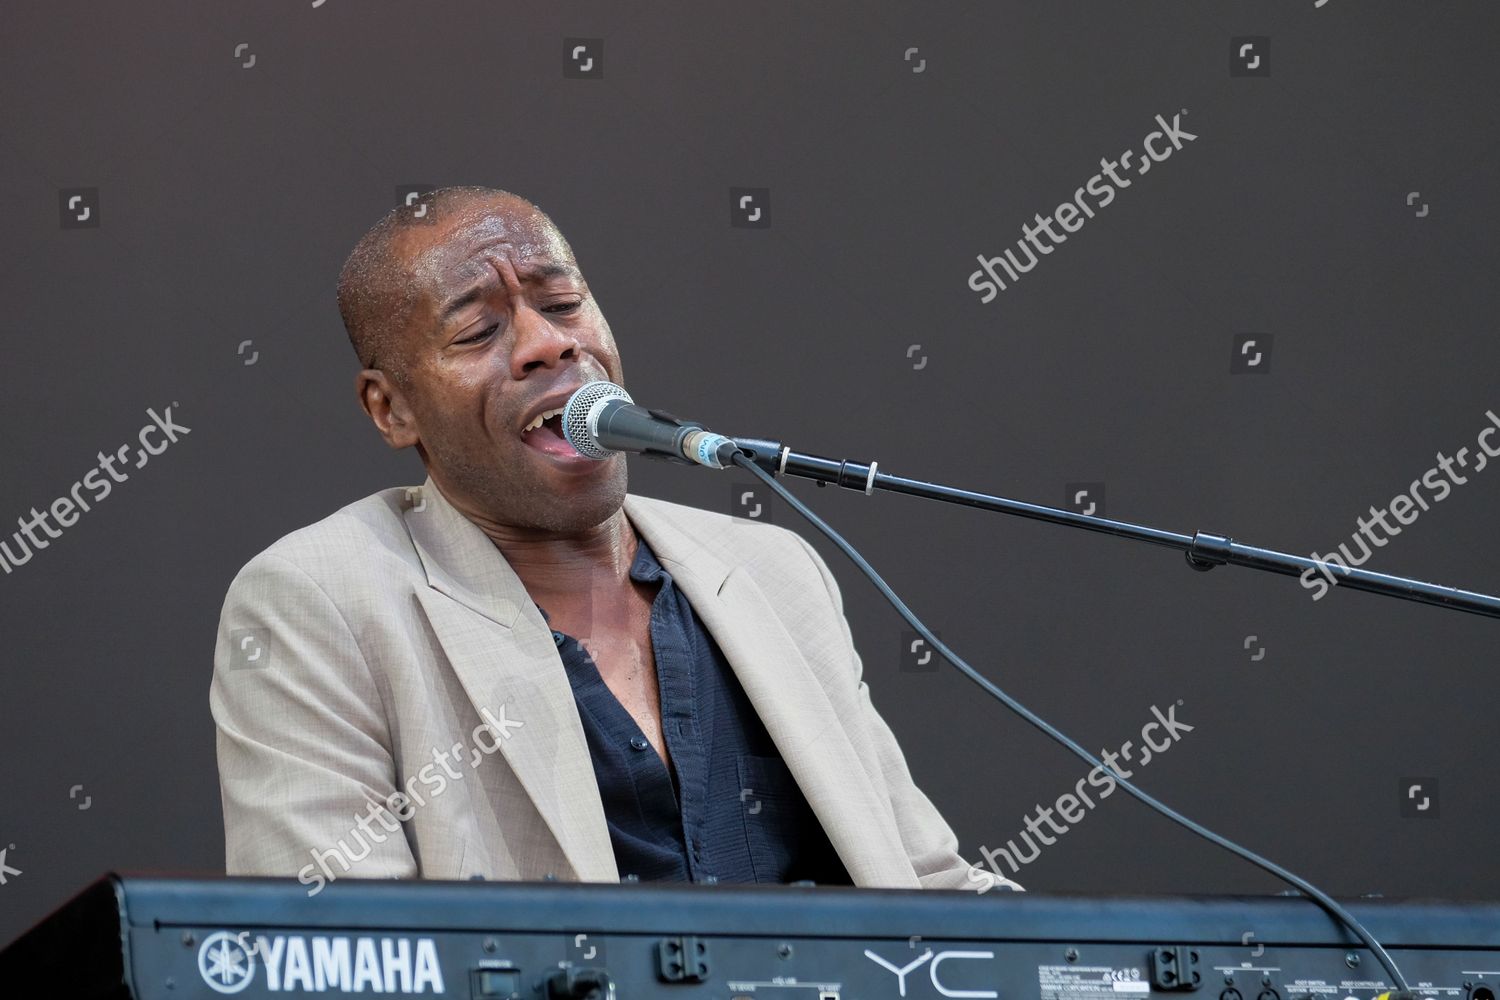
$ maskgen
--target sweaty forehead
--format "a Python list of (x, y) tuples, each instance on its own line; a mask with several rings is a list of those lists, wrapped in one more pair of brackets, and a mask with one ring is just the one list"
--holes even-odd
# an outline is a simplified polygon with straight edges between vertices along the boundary
[[(535, 208), (502, 202), (484, 204), (458, 212), (449, 223), (439, 225), (427, 244), (417, 249), (411, 260), (411, 274), (414, 284), (419, 288), (435, 290), (473, 279), (491, 268), (489, 261), (495, 258), (507, 259), (521, 272), (550, 263), (574, 263), (571, 249), (550, 221)], [(417, 227), (413, 233), (424, 233), (423, 227)]]

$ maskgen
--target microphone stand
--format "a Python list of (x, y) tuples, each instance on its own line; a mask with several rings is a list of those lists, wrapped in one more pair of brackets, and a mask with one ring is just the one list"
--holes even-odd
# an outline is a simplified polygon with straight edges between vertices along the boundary
[(790, 476), (814, 480), (819, 487), (833, 485), (870, 494), (876, 489), (947, 502), (1080, 528), (1182, 550), (1190, 567), (1203, 572), (1227, 563), (1300, 578), (1310, 571), (1330, 574), (1340, 586), (1491, 617), (1500, 617), (1500, 598), (1447, 586), (1330, 563), (1239, 543), (1227, 536), (1200, 532), (1187, 535), (886, 474), (877, 470), (878, 462), (841, 461), (795, 452), (778, 441), (741, 437), (731, 439), (754, 464), (774, 476)]

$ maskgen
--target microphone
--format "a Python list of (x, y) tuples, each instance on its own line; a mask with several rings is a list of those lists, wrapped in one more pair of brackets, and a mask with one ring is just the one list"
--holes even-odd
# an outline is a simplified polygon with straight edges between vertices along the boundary
[(623, 388), (608, 381), (598, 380), (583, 384), (566, 402), (561, 420), (564, 437), (580, 454), (600, 461), (617, 452), (638, 453), (649, 457), (719, 469), (725, 468), (739, 448), (731, 439), (704, 429), (700, 424), (682, 420), (667, 413), (638, 406)]

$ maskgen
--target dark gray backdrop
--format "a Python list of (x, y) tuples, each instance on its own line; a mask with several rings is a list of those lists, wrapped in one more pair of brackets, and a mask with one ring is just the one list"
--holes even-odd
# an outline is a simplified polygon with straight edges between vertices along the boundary
[[(422, 481), (415, 455), (386, 452), (354, 401), (354, 363), (333, 303), (338, 265), (404, 185), (500, 185), (536, 200), (567, 234), (620, 344), (635, 397), (735, 433), (777, 435), (810, 452), (881, 460), (882, 469), (1062, 506), (1068, 483), (1104, 483), (1107, 514), (1177, 530), (1209, 529), (1304, 554), (1349, 541), (1356, 518), (1474, 439), (1500, 400), (1495, 368), (1496, 5), (1487, 0), (1220, 2), (589, 4), (242, 2), (38, 5), (8, 11), (0, 52), (0, 187), (10, 244), (0, 276), (5, 341), (0, 539), (165, 409), (190, 430), (0, 583), (1, 942), (108, 868), (221, 871), (222, 832), (207, 694), (218, 611), (232, 574), (271, 541), (379, 488)], [(1345, 591), (1315, 602), (1295, 580), (1227, 568), (1199, 576), (1167, 550), (894, 496), (794, 487), (850, 537), (949, 644), (1095, 750), (1119, 745), (1170, 703), (1194, 730), (1137, 776), (1161, 797), (1338, 892), (1497, 897), (1494, 662), (1500, 622)], [(924, 671), (905, 652), (900, 619), (818, 538), (839, 579), (875, 700), (970, 858), (1020, 833), (1027, 813), (1072, 788), (1086, 768), (998, 709), (952, 670)], [(1278, 884), (1115, 794), (1018, 875), (1033, 890), (1277, 891)], [(997, 255), (1112, 158), (1181, 112), (1195, 136), (987, 305), (967, 285), (977, 254)], [(1500, 591), (1494, 513), (1500, 470), (1475, 474), (1374, 556), (1370, 568)], [(633, 491), (726, 511), (743, 476), (632, 462)], [(737, 226), (731, 188), (768, 188), (767, 228)], [(1258, 372), (1231, 373), (1237, 335), (1271, 346)]]

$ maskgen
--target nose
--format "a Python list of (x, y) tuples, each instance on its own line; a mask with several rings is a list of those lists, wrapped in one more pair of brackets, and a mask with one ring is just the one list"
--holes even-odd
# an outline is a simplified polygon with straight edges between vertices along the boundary
[(565, 362), (578, 362), (582, 353), (577, 338), (553, 324), (548, 316), (526, 304), (518, 310), (514, 320), (515, 340), (510, 360), (512, 378), (520, 380), (538, 368), (553, 368)]

